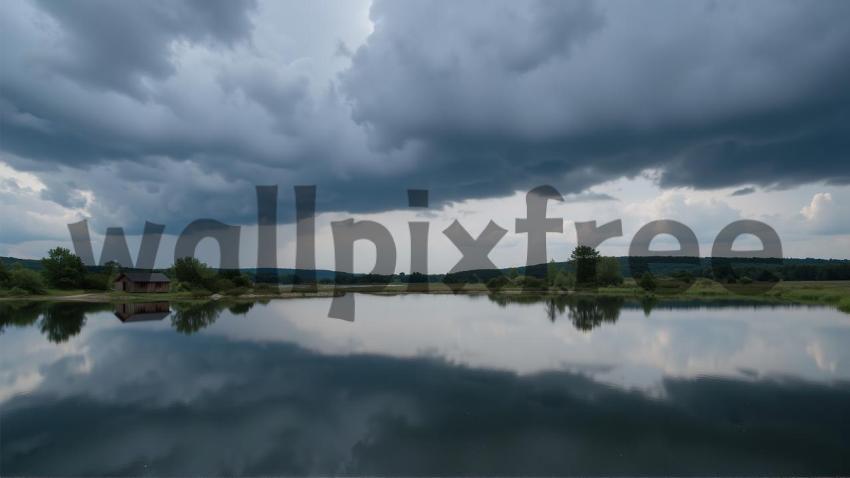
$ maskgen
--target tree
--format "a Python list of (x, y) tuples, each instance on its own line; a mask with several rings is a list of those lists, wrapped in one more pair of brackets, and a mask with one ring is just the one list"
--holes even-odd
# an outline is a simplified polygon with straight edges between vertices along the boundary
[(654, 291), (657, 286), (654, 276), (650, 272), (646, 272), (639, 278), (638, 285), (642, 288), (647, 291)]
[(551, 259), (547, 266), (547, 273), (546, 278), (548, 286), (553, 286), (557, 278), (559, 271), (559, 269), (553, 258)]
[(576, 281), (577, 285), (585, 285), (593, 283), (596, 278), (596, 267), (599, 257), (599, 253), (593, 248), (589, 246), (584, 246), (580, 245), (575, 248), (571, 255), (571, 259), (574, 263), (576, 268)]
[(597, 282), (601, 285), (621, 285), (624, 280), (620, 270), (619, 260), (613, 257), (600, 257), (597, 264), (596, 277)]
[(58, 247), (48, 251), (48, 257), (41, 260), (44, 276), (50, 286), (61, 289), (68, 289), (80, 287), (86, 273), (86, 269), (81, 259), (72, 253), (69, 249)]
[(184, 257), (176, 260), (173, 266), (174, 275), (178, 281), (195, 286), (203, 286), (205, 282), (212, 274), (207, 266), (196, 258), (192, 257)]
[(407, 282), (410, 283), (423, 283), (428, 282), (428, 276), (419, 272), (413, 272), (413, 273), (407, 276)]
[(8, 287), (9, 279), (10, 279), (8, 270), (6, 268), (4, 263), (0, 259), (0, 288), (4, 288)]
[(105, 263), (102, 267), (102, 272), (106, 275), (111, 279), (116, 278), (120, 272), (121, 268), (120, 264), (116, 261), (112, 260)]
[(778, 282), (779, 278), (774, 272), (767, 270), (762, 270), (757, 277), (757, 281), (770, 282)]
[(219, 277), (225, 279), (229, 280), (233, 283), (235, 287), (250, 287), (252, 284), (250, 277), (246, 274), (242, 273), (239, 269), (223, 269), (219, 271)]

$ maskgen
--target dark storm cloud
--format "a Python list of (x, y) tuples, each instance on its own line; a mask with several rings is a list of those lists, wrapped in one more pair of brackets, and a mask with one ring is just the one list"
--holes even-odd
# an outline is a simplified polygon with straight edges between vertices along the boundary
[[(175, 106), (163, 104), (166, 99), (154, 85), (177, 72), (172, 49), (180, 42), (225, 48), (250, 38), (252, 26), (249, 14), (255, 1), (199, 1), (193, 0), (134, 2), (80, 0), (65, 2), (40, 2), (30, 11), (23, 9), (28, 3), (22, 2), (3, 4), (10, 13), (4, 25), (4, 61), (13, 66), (0, 74), (0, 112), (3, 130), (2, 150), (18, 156), (15, 166), (30, 170), (54, 170), (58, 165), (85, 166), (99, 162), (141, 158), (153, 155), (186, 159), (211, 150), (225, 156), (246, 152), (213, 133), (201, 140), (193, 134)], [(56, 27), (44, 26), (50, 18)], [(29, 18), (39, 13), (47, 17)]]
[(814, 384), (791, 379), (664, 379), (661, 399), (598, 383), (585, 376), (560, 371), (521, 376), (504, 371), (465, 367), (434, 359), (357, 354), (340, 356), (319, 354), (288, 343), (255, 343), (202, 335), (187, 337), (171, 332), (131, 329), (96, 332), (87, 343), (88, 356), (70, 355), (45, 365), (37, 388), (3, 403), (2, 471), (12, 475), (243, 474), (247, 475), (316, 474), (397, 475), (728, 474), (846, 474), (847, 384)]
[[(519, 72), (491, 50), (506, 51), (502, 44), (521, 44), (540, 27), (524, 15), (501, 15), (479, 9), (476, 2), (455, 2), (450, 9), (434, 8), (427, 2), (404, 3), (377, 2), (371, 11), (376, 31), (354, 56), (352, 67), (343, 76), (343, 85), (354, 105), (354, 120), (369, 126), (376, 145), (389, 150), (411, 142), (423, 142), (448, 157), (458, 158), (454, 167), (470, 176), (485, 170), (486, 162), (520, 182), (534, 175), (564, 177), (566, 184), (584, 185), (606, 177), (629, 175), (649, 166), (663, 169), (662, 184), (714, 188), (745, 183), (790, 185), (821, 180), (844, 183), (850, 179), (850, 94), (847, 89), (850, 67), (843, 59), (850, 54), (850, 6), (845, 2), (790, 3), (762, 2), (660, 3), (650, 8), (630, 2), (601, 2), (549, 13), (557, 24), (580, 23), (588, 27), (572, 38), (562, 39), (572, 47), (549, 51), (546, 62), (532, 62)], [(525, 12), (527, 4), (512, 2), (492, 10)]]
[[(44, 196), (67, 206), (79, 205), (79, 190), (93, 190), (95, 221), (139, 227), (145, 219), (177, 226), (203, 216), (244, 223), (253, 220), (253, 184), (281, 184), (281, 202), (290, 202), (292, 184), (317, 184), (320, 210), (362, 212), (404, 208), (406, 187), (431, 189), (432, 207), (450, 201), (507, 195), (548, 182), (565, 193), (577, 193), (599, 183), (657, 168), (661, 185), (712, 188), (743, 185), (785, 187), (811, 181), (850, 183), (850, 90), (850, 24), (849, 2), (669, 2), (652, 4), (597, 1), (481, 2), (466, 0), (449, 3), (376, 1), (371, 10), (374, 32), (350, 55), (350, 65), (328, 87), (293, 63), (260, 54), (251, 45), (257, 23), (275, 26), (276, 19), (253, 14), (253, 2), (143, 2), (3, 2), (0, 29), (5, 67), (0, 74), (3, 159), (19, 169), (36, 172), (49, 188)], [(290, 220), (292, 207), (282, 207), (283, 220)], [(327, 58), (340, 60), (332, 48)]]
[[(829, 100), (814, 102), (805, 108), (766, 114), (748, 119), (753, 124), (734, 124), (735, 129), (725, 126), (725, 134), (704, 138), (701, 142), (690, 145), (688, 150), (665, 165), (661, 186), (691, 185), (704, 188), (714, 188), (750, 182), (765, 186), (788, 187), (807, 182), (822, 181), (833, 184), (850, 184), (850, 91), (837, 88), (831, 92)], [(844, 71), (839, 74), (847, 82), (848, 76)]]
[(144, 77), (162, 79), (176, 71), (170, 57), (170, 44), (176, 40), (230, 44), (238, 40), (247, 38), (252, 27), (246, 11), (254, 7), (254, 1), (194, 0), (131, 2), (117, 2), (106, 0), (76, 0), (60, 2), (38, 1), (40, 7), (56, 20), (62, 28), (62, 52), (55, 60), (52, 66), (88, 85), (116, 90), (138, 96), (145, 96)]

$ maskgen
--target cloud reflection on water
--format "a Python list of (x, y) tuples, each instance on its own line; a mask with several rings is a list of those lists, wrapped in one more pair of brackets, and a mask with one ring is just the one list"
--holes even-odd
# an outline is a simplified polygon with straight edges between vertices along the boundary
[[(497, 303), (484, 298), (417, 296), (391, 297), (363, 296), (355, 324), (325, 318), (326, 300), (275, 301), (267, 304), (174, 305), (169, 320), (123, 324), (102, 306), (71, 306), (61, 312), (21, 308), (13, 320), (4, 319), (0, 380), (3, 429), (0, 468), (3, 474), (304, 474), (308, 473), (409, 474), (504, 474), (847, 473), (850, 469), (844, 453), (850, 443), (850, 388), (847, 368), (850, 319), (831, 309), (774, 307), (678, 308), (663, 303), (647, 317), (639, 303)], [(60, 316), (71, 318), (60, 327), (49, 322)], [(55, 330), (75, 332), (65, 338)]]

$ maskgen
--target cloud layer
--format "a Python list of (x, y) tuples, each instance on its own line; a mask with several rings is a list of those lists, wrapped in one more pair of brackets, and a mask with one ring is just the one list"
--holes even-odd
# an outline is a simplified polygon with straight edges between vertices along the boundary
[(128, 5), (88, 0), (62, 3), (18, 1), (3, 2), (0, 29), (4, 67), (0, 73), (0, 109), (3, 134), (0, 161), (37, 175), (46, 187), (41, 196), (66, 207), (80, 207), (81, 196), (92, 198), (87, 209), (99, 227), (109, 224), (140, 227), (145, 219), (179, 226), (200, 216), (245, 223), (254, 220), (254, 184), (282, 184), (282, 202), (291, 202), (290, 185), (318, 184), (320, 210), (370, 212), (404, 208), (406, 187), (430, 188), (433, 202), (504, 196), (548, 182), (566, 193), (579, 193), (598, 183), (655, 169), (660, 185), (711, 188), (745, 186), (788, 187), (808, 182), (850, 183), (850, 94), (845, 87), (850, 77), (850, 31), (848, 2), (666, 2), (653, 5), (608, 1), (453, 2), (450, 7), (427, 2), (348, 4), (338, 16), (328, 8), (248, 2), (150, 2)]

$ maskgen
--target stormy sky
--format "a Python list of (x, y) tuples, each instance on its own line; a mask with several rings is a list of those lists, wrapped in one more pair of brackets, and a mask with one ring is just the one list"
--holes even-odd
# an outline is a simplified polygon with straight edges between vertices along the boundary
[[(514, 234), (514, 218), (524, 215), (524, 193), (536, 186), (550, 183), (568, 198), (549, 212), (566, 220), (564, 235), (550, 235), (551, 253), (563, 255), (576, 243), (571, 221), (623, 219), (625, 236), (604, 244), (603, 253), (624, 254), (632, 234), (649, 219), (680, 219), (694, 229), (707, 253), (715, 234), (733, 219), (750, 218), (769, 222), (781, 235), (786, 256), (850, 257), (850, 220), (842, 207), (850, 198), (850, 5), (845, 1), (608, 2), (604, 1), (305, 2), (155, 1), (147, 2), (6, 0), (0, 10), (0, 255), (39, 257), (52, 245), (69, 242), (66, 224), (88, 217), (96, 244), (109, 225), (137, 234), (146, 220), (167, 225), (160, 264), (170, 263), (174, 237), (192, 220), (207, 217), (245, 226), (245, 258), (253, 257), (250, 224), (256, 224), (255, 185), (280, 185), (280, 264), (292, 265), (293, 185), (312, 184), (318, 186), (319, 266), (332, 268), (332, 251), (322, 251), (328, 222), (350, 217), (375, 219), (387, 225), (400, 245), (398, 270), (406, 270), (407, 220), (432, 219), (432, 270), (444, 273), (459, 257), (441, 231), (456, 218), (476, 237), (490, 219), (510, 232), (492, 256), (500, 267), (524, 263), (525, 236)], [(406, 188), (430, 189), (431, 207), (426, 213), (407, 210)]]

